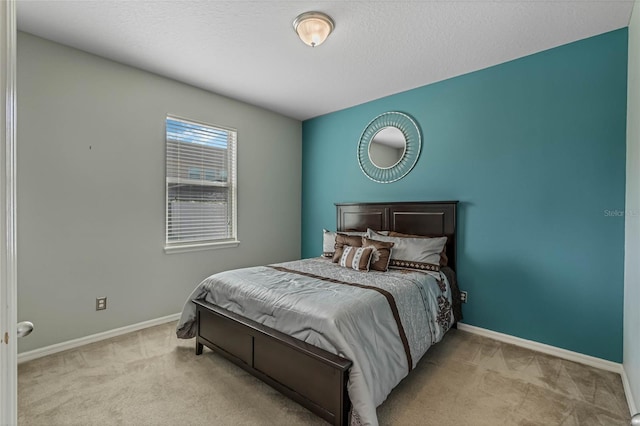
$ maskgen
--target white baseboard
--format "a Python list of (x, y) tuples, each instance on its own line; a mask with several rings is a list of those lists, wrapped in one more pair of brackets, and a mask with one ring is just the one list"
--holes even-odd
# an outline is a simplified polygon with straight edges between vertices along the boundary
[(178, 313), (163, 317), (99, 333), (48, 346), (18, 354), (18, 364), (42, 357), (103, 340), (150, 327), (178, 320), (182, 314)]
[(623, 371), (622, 364), (583, 354), (567, 350), (553, 346), (517, 337), (462, 323), (458, 323), (458, 329), (480, 335), (496, 340), (522, 347), (554, 356), (600, 369), (617, 373), (622, 375)]
[(621, 375), (622, 380), (625, 393), (631, 416), (632, 416), (639, 412), (635, 402), (628, 377), (624, 368), (623, 369)]

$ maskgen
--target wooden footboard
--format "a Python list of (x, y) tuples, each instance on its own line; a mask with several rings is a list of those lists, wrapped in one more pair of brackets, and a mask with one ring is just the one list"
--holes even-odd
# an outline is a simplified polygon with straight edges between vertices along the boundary
[(197, 321), (196, 354), (202, 354), (203, 345), (215, 351), (332, 424), (347, 426), (350, 403), (347, 392), (348, 371), (352, 364), (350, 360), (336, 355), (214, 305), (200, 300), (193, 300), (197, 308)]

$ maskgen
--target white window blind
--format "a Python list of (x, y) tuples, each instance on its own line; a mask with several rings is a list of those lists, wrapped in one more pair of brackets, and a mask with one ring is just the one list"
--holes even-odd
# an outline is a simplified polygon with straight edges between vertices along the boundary
[(237, 241), (236, 218), (236, 155), (237, 133), (234, 129), (224, 128), (168, 116), (166, 120), (166, 248), (180, 246), (199, 245), (210, 243)]

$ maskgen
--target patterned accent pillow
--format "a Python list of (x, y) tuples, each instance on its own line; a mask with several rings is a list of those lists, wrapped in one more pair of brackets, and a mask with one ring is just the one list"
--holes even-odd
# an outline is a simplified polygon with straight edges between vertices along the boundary
[(391, 255), (390, 267), (428, 271), (440, 271), (440, 255), (444, 249), (448, 237), (426, 238), (393, 237), (380, 235), (371, 230), (367, 230), (367, 237), (376, 240), (388, 242), (393, 242), (394, 246)]
[(370, 263), (373, 251), (373, 248), (369, 247), (353, 247), (345, 244), (342, 251), (342, 255), (338, 263), (340, 266), (353, 269), (359, 271), (369, 271)]
[[(335, 251), (335, 240), (337, 232), (333, 231), (329, 231), (323, 228), (323, 251), (322, 256), (324, 257), (333, 258)], [(365, 234), (365, 232), (340, 232), (341, 234), (350, 235), (356, 235), (361, 236)]]
[(358, 235), (349, 235), (341, 233), (337, 233), (335, 239), (333, 261), (334, 263), (338, 263), (342, 257), (343, 251), (343, 246), (362, 247), (362, 236)]
[(372, 247), (373, 249), (372, 257), (370, 265), (370, 269), (385, 272), (387, 271), (391, 258), (391, 253), (394, 242), (389, 242), (377, 241), (366, 237), (362, 237), (362, 247)]

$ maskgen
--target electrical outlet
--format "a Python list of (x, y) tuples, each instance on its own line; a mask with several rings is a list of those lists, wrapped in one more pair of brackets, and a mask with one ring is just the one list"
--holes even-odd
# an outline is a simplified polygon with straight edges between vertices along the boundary
[(96, 299), (96, 311), (101, 310), (106, 310), (107, 306), (107, 297), (99, 297), (97, 298)]
[(460, 298), (462, 303), (467, 303), (468, 298), (468, 294), (467, 291), (461, 291), (460, 294)]

